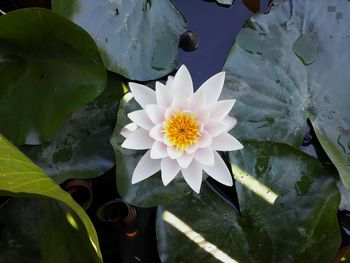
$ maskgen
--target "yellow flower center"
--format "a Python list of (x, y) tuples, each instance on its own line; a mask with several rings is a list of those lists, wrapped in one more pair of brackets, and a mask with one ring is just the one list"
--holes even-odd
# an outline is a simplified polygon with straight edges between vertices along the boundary
[(182, 152), (192, 145), (198, 143), (198, 139), (201, 135), (200, 130), (200, 123), (196, 119), (195, 115), (188, 112), (177, 112), (172, 115), (172, 117), (166, 119), (163, 124), (164, 130), (162, 131), (166, 134), (167, 138), (172, 145), (174, 147)]

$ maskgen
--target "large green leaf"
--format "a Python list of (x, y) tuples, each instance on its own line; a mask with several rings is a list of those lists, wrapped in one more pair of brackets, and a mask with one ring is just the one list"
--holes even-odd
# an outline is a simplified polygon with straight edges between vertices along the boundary
[[(340, 245), (340, 235), (336, 216), (340, 200), (340, 196), (333, 180), (329, 177), (324, 175), (324, 171), (320, 163), (315, 159), (286, 145), (271, 143), (246, 143), (243, 151), (230, 153), (231, 163), (237, 176), (242, 176), (236, 172), (238, 167), (279, 195), (273, 206), (246, 187), (236, 183), (239, 204), (241, 213), (236, 212), (234, 208), (208, 187), (203, 185), (200, 195), (189, 196), (172, 206), (163, 206), (158, 210), (157, 223), (158, 248), (163, 262), (219, 262), (208, 251), (223, 259), (221, 262), (263, 262), (330, 262), (335, 255)], [(223, 258), (220, 250), (236, 261), (229, 261)], [(181, 220), (192, 229), (187, 228), (172, 217), (174, 216)]]
[(131, 184), (131, 180), (133, 172), (137, 164), (146, 151), (123, 149), (121, 145), (125, 139), (124, 137), (120, 135), (120, 132), (125, 125), (132, 122), (128, 119), (127, 114), (133, 111), (141, 109), (134, 99), (127, 100), (130, 94), (127, 94), (120, 103), (118, 114), (116, 127), (111, 138), (111, 143), (114, 149), (116, 158), (116, 179), (118, 191), (124, 200), (136, 206), (147, 207), (152, 207), (161, 204), (170, 204), (178, 201), (178, 199), (191, 193), (191, 189), (183, 179), (174, 180), (165, 187), (162, 182), (160, 172), (136, 184)]
[(89, 244), (79, 232), (79, 227), (73, 216), (73, 211), (61, 203), (50, 199), (37, 198), (33, 199), (29, 198), (24, 199), (18, 198), (14, 198), (5, 203), (0, 209), (0, 223), (4, 225), (1, 232), (0, 253), (1, 262), (6, 263), (25, 263), (34, 262), (57, 263), (82, 262), (86, 263), (99, 262), (96, 258), (96, 254), (91, 248)]
[(73, 23), (46, 9), (33, 8), (31, 9), (21, 9), (0, 17), (0, 132), (17, 144), (38, 144), (49, 141), (60, 127), (67, 116), (94, 98), (104, 89), (106, 82), (106, 73), (94, 41), (84, 30)]
[(130, 79), (145, 80), (156, 79), (165, 75), (172, 71), (177, 64), (177, 51), (180, 34), (186, 31), (185, 20), (169, 0), (88, 0), (74, 0), (70, 1), (52, 0), (52, 6), (53, 10), (70, 19), (88, 31), (95, 40), (100, 50), (104, 62), (107, 68)]
[(85, 240), (86, 246), (90, 248), (91, 252), (89, 254), (92, 262), (102, 262), (102, 260), (99, 248), (97, 235), (91, 222), (84, 211), (71, 197), (68, 193), (63, 190), (49, 177), (38, 167), (33, 163), (2, 136), (0, 134), (0, 194), (22, 197), (48, 197), (60, 201), (70, 208), (75, 213), (71, 213), (71, 216), (77, 225), (78, 229), (77, 235), (80, 235), (79, 239)]
[(115, 162), (114, 152), (109, 140), (115, 126), (118, 105), (123, 92), (122, 79), (111, 72), (108, 76), (108, 83), (106, 88), (101, 95), (78, 111), (73, 113), (71, 117), (66, 120), (63, 126), (53, 140), (49, 143), (38, 146), (27, 146), (20, 148), (27, 156), (44, 170), (55, 182), (60, 183), (68, 179), (75, 178), (85, 179), (99, 176), (114, 166)]
[(348, 30), (350, 26), (350, 5), (348, 0), (341, 0), (337, 1), (331, 0), (318, 1), (310, 0), (293, 0), (291, 1), (281, 1), (266, 15), (258, 15), (253, 17), (246, 28), (241, 31), (225, 64), (224, 69), (228, 74), (223, 96), (237, 98), (236, 112), (239, 122), (234, 132), (241, 138), (263, 141), (268, 140), (282, 142), (298, 147), (303, 137), (307, 119), (310, 120), (320, 142), (328, 155), (337, 168), (345, 185), (350, 188), (350, 101), (350, 68), (347, 64), (350, 60), (350, 39)]

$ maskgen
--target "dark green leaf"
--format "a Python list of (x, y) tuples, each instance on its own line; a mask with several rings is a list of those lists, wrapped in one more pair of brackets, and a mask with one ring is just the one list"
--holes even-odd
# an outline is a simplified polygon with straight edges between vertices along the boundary
[(106, 72), (100, 59), (99, 53), (93, 40), (83, 29), (47, 9), (33, 8), (16, 10), (0, 17), (0, 132), (17, 144), (38, 144), (49, 141), (71, 113), (96, 97), (104, 89), (106, 82)]
[(53, 10), (70, 19), (88, 31), (95, 40), (100, 50), (104, 62), (107, 68), (130, 79), (145, 80), (156, 79), (165, 75), (172, 71), (177, 64), (177, 50), (180, 34), (186, 31), (185, 20), (169, 0), (122, 0), (118, 1), (98, 0), (76, 0), (68, 1), (52, 0), (52, 6)]
[[(306, 262), (330, 262), (335, 255), (340, 245), (340, 235), (336, 216), (340, 198), (339, 193), (332, 179), (324, 175), (324, 171), (320, 163), (315, 159), (286, 145), (270, 143), (250, 143), (246, 142), (244, 151), (230, 153), (231, 164), (240, 168), (279, 195), (274, 204), (270, 204), (250, 190), (238, 183), (236, 185), (241, 214), (237, 213), (235, 209), (207, 186), (203, 185), (200, 195), (189, 196), (172, 206), (163, 206), (158, 211), (157, 225), (158, 247), (163, 262), (220, 262), (207, 252), (211, 251), (220, 257), (219, 249), (236, 261), (221, 260), (221, 262), (238, 262), (243, 263), (264, 262)], [(174, 222), (167, 212), (176, 216), (204, 238), (204, 240), (190, 230), (182, 228), (183, 234), (168, 222)], [(189, 239), (186, 235), (191, 236), (198, 244)], [(181, 227), (178, 222), (175, 227)]]
[(88, 242), (80, 232), (81, 230), (74, 212), (62, 203), (48, 199), (37, 198), (33, 199), (29, 198), (24, 199), (18, 198), (13, 198), (0, 207), (0, 223), (4, 225), (1, 233), (0, 252), (1, 262), (12, 263), (20, 263), (43, 262), (47, 263), (78, 262), (91, 263), (100, 261), (96, 259), (96, 254), (91, 248)]
[(123, 87), (121, 78), (110, 72), (107, 87), (101, 95), (78, 111), (73, 113), (71, 117), (67, 119), (58, 133), (50, 143), (37, 146), (26, 146), (21, 148), (27, 156), (44, 170), (55, 182), (60, 183), (68, 179), (75, 178), (85, 179), (99, 176), (114, 166), (115, 162), (114, 152), (109, 140), (115, 125), (119, 101), (123, 93)]
[(111, 143), (114, 149), (116, 157), (116, 176), (118, 192), (119, 192), (125, 201), (131, 203), (132, 205), (144, 207), (152, 207), (161, 204), (170, 204), (178, 201), (179, 198), (189, 194), (192, 190), (183, 179), (174, 180), (165, 187), (162, 182), (159, 172), (147, 179), (136, 184), (131, 184), (131, 180), (133, 172), (137, 164), (145, 152), (146, 151), (124, 149), (121, 146), (125, 138), (119, 134), (121, 130), (126, 124), (131, 122), (127, 116), (128, 113), (140, 109), (137, 103), (132, 99), (127, 103), (125, 99), (129, 94), (121, 101), (118, 113), (117, 124), (111, 138)]
[(54, 199), (60, 201), (74, 211), (73, 218), (78, 226), (79, 230), (80, 239), (85, 240), (86, 247), (90, 247), (91, 252), (90, 253), (92, 262), (102, 262), (102, 258), (100, 253), (96, 231), (88, 217), (84, 211), (71, 197), (68, 193), (63, 190), (49, 177), (38, 167), (34, 164), (3, 137), (0, 134), (0, 194), (21, 197), (45, 197)]
[(234, 131), (239, 138), (252, 139), (262, 141), (268, 140), (287, 143), (298, 148), (305, 133), (306, 120), (309, 119), (322, 146), (338, 170), (345, 186), (350, 187), (350, 104), (348, 100), (350, 96), (350, 68), (348, 64), (350, 57), (350, 35), (348, 31), (350, 27), (350, 5), (348, 0), (335, 1), (329, 0), (318, 2), (310, 0), (292, 0), (290, 6), (290, 1), (282, 1), (274, 7), (268, 15), (257, 15), (252, 18), (248, 28), (243, 29), (238, 36), (230, 55), (223, 69), (229, 74), (224, 89), (224, 98), (233, 97), (237, 99), (235, 111), (239, 121), (237, 127)]

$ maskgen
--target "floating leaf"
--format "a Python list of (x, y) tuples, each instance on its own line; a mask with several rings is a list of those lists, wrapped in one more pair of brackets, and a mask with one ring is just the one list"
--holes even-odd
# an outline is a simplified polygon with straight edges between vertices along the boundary
[(61, 126), (67, 116), (100, 94), (106, 85), (106, 73), (94, 41), (84, 30), (73, 23), (46, 9), (35, 8), (17, 10), (0, 17), (0, 132), (17, 144), (38, 144), (49, 141)]
[[(200, 195), (193, 194), (184, 198), (179, 202), (170, 206), (161, 206), (157, 212), (157, 226), (158, 248), (162, 262), (243, 262), (302, 262), (306, 259), (310, 262), (330, 262), (337, 252), (341, 240), (336, 216), (340, 197), (334, 181), (329, 177), (324, 175), (324, 171), (321, 164), (315, 159), (287, 145), (271, 143), (246, 143), (243, 151), (230, 153), (231, 163), (235, 176), (239, 176), (238, 169), (242, 170), (256, 181), (278, 194), (278, 198), (272, 205), (249, 189), (236, 182), (240, 213), (236, 209), (207, 186), (203, 185)], [(298, 184), (303, 180), (307, 180), (302, 194), (296, 189)], [(259, 192), (257, 183), (250, 186), (254, 191)], [(260, 193), (266, 197), (269, 193)]]
[(176, 9), (169, 0), (121, 0), (117, 1), (99, 0), (78, 0), (68, 1), (52, 0), (52, 7), (54, 11), (68, 18), (88, 31), (95, 40), (100, 50), (104, 62), (107, 68), (130, 79), (145, 80), (156, 79), (168, 74), (174, 69), (177, 64), (177, 53), (179, 38), (182, 33), (186, 31), (185, 19)]
[(20, 148), (27, 156), (44, 170), (55, 182), (60, 183), (68, 179), (77, 178), (85, 179), (99, 176), (114, 166), (115, 160), (113, 149), (110, 144), (109, 139), (114, 129), (119, 101), (123, 93), (123, 87), (121, 78), (110, 72), (108, 79), (108, 83), (104, 92), (93, 101), (89, 103), (80, 110), (73, 113), (72, 116), (65, 121), (62, 127), (50, 143), (45, 144), (38, 146), (27, 146)]
[(102, 262), (102, 258), (99, 249), (97, 235), (91, 222), (83, 210), (71, 197), (68, 193), (63, 190), (49, 177), (38, 167), (33, 163), (2, 136), (0, 134), (0, 194), (21, 197), (47, 197), (61, 202), (74, 212), (71, 215), (77, 225), (79, 230), (76, 234), (79, 235), (79, 238), (84, 241), (91, 251), (89, 254), (91, 258), (91, 262)]
[(183, 179), (174, 180), (165, 187), (162, 182), (160, 172), (136, 184), (131, 184), (131, 180), (133, 172), (137, 164), (146, 151), (124, 149), (121, 146), (125, 138), (119, 134), (124, 126), (132, 121), (128, 119), (127, 114), (136, 110), (141, 109), (133, 98), (129, 101), (126, 100), (132, 94), (128, 93), (121, 101), (117, 119), (117, 124), (111, 138), (111, 143), (114, 149), (116, 158), (116, 178), (118, 191), (125, 201), (131, 203), (132, 205), (144, 207), (152, 207), (161, 204), (170, 204), (178, 201), (178, 199), (189, 194), (192, 190)]
[(36, 198), (28, 198), (24, 199), (18, 198), (13, 198), (0, 207), (0, 223), (4, 225), (1, 234), (0, 253), (1, 261), (8, 263), (12, 262), (15, 263), (45, 262), (50, 263), (73, 262), (84, 262), (89, 263), (101, 261), (96, 258), (95, 252), (91, 248), (87, 239), (81, 234), (81, 230), (73, 211), (63, 204), (63, 203), (48, 199)]
[(235, 110), (238, 121), (238, 125), (234, 131), (239, 138), (282, 142), (299, 147), (304, 135), (307, 119), (309, 119), (322, 146), (331, 160), (337, 168), (346, 187), (350, 188), (350, 105), (348, 101), (350, 94), (350, 69), (347, 64), (350, 59), (350, 35), (348, 31), (350, 24), (350, 1), (342, 0), (336, 2), (329, 0), (318, 2), (307, 0), (294, 0), (292, 1), (281, 1), (266, 15), (258, 15), (253, 17), (247, 27), (242, 30), (238, 36), (224, 67), (227, 77), (224, 98), (233, 97), (237, 99)]

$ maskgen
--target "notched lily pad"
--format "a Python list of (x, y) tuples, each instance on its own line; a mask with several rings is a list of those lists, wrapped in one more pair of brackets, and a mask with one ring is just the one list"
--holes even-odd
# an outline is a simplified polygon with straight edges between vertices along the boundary
[(17, 10), (0, 17), (0, 132), (13, 142), (17, 144), (39, 144), (49, 141), (71, 113), (93, 99), (103, 91), (106, 83), (106, 72), (93, 39), (84, 30), (73, 23), (46, 9), (35, 8)]
[[(329, 176), (325, 176), (325, 172), (321, 164), (315, 159), (289, 146), (275, 143), (268, 143), (244, 142), (245, 148), (238, 152), (230, 152), (230, 158), (232, 167), (238, 167), (247, 173), (250, 177), (269, 188), (280, 196), (272, 205), (261, 197), (268, 194), (260, 191), (261, 196), (254, 193), (251, 189), (259, 192), (259, 184), (255, 183), (248, 188), (236, 182), (240, 213), (231, 205), (210, 189), (207, 185), (203, 185), (200, 195), (190, 195), (173, 205), (160, 207), (157, 212), (157, 230), (158, 248), (162, 262), (231, 262), (251, 263), (256, 262), (302, 262), (306, 259), (311, 262), (330, 262), (337, 253), (341, 239), (337, 219), (337, 211), (340, 200), (339, 192), (334, 182)], [(294, 187), (307, 180), (308, 185), (302, 195)]]
[[(350, 6), (347, 0), (334, 1), (328, 0), (317, 3), (311, 0), (277, 1), (268, 15), (257, 15), (252, 17), (246, 28), (240, 32), (223, 69), (227, 72), (227, 79), (223, 94), (224, 98), (233, 97), (237, 99), (235, 114), (238, 119), (238, 125), (234, 131), (238, 137), (250, 140), (283, 142), (299, 148), (304, 135), (307, 119), (309, 119), (322, 146), (331, 160), (337, 168), (346, 187), (350, 189), (350, 105), (348, 101), (350, 94), (350, 69), (347, 64), (350, 59), (350, 35), (348, 31), (350, 27)], [(342, 10), (342, 18), (336, 18), (338, 10)]]
[(179, 38), (182, 33), (186, 31), (185, 19), (169, 0), (121, 0), (117, 1), (101, 0), (81, 0), (65, 1), (55, 0), (51, 2), (54, 11), (68, 18), (88, 31), (95, 40), (100, 51), (104, 62), (107, 68), (130, 79), (145, 80), (156, 79), (168, 74), (176, 67)]

